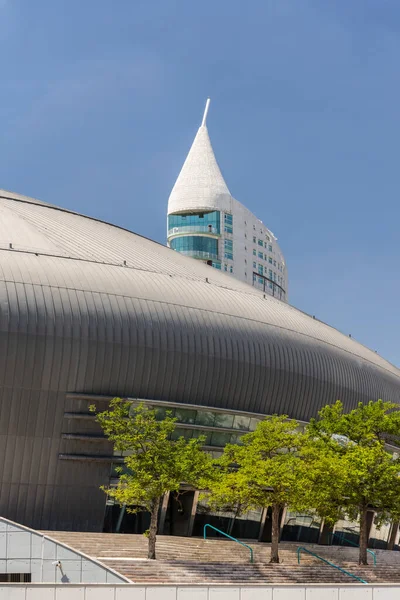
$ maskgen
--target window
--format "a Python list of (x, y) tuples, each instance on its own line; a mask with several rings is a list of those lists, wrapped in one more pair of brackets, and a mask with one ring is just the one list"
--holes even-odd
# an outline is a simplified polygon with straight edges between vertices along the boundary
[(31, 573), (0, 573), (0, 582), (15, 583), (26, 583), (31, 582)]
[(253, 250), (253, 255), (256, 256), (257, 252), (255, 248)]
[(233, 241), (231, 240), (225, 239), (224, 242), (224, 256), (226, 259), (233, 260)]
[(175, 413), (175, 418), (176, 416), (178, 422), (180, 423), (189, 424), (195, 424), (196, 412), (195, 410), (187, 409), (176, 408)]
[(233, 267), (234, 266), (230, 265), (229, 270), (230, 273), (233, 273)]
[(233, 223), (233, 215), (231, 214), (225, 213), (224, 216), (224, 220), (228, 225), (232, 225)]
[(263, 260), (264, 254), (263, 256), (263, 252), (258, 252), (258, 258), (262, 260)]
[(257, 266), (255, 261), (253, 261), (253, 268), (255, 269)]
[(212, 261), (212, 267), (217, 269), (220, 270), (221, 270), (221, 263), (218, 261)]
[(253, 230), (257, 229), (256, 228), (254, 224), (253, 226)]
[(269, 279), (271, 279), (271, 281), (273, 277), (273, 273), (271, 269), (269, 269)]
[(255, 236), (253, 236), (253, 243), (256, 243), (257, 240)]
[(236, 429), (247, 430), (247, 432), (250, 428), (250, 417), (236, 415), (234, 419), (233, 428)]
[(213, 432), (211, 438), (211, 445), (213, 446), (217, 446), (222, 447), (229, 443), (231, 438), (231, 434), (227, 433), (219, 432)]
[(269, 264), (273, 264), (273, 262), (272, 257), (269, 257)]
[(247, 264), (247, 259), (244, 260), (245, 264)]
[(228, 270), (228, 266), (225, 262), (224, 264), (224, 271), (227, 271)]
[(247, 238), (247, 234), (245, 232), (244, 237)]
[(267, 244), (265, 241), (264, 243), (264, 247), (266, 250), (267, 246)]
[(168, 215), (168, 235), (172, 235), (175, 233), (210, 233), (208, 232), (216, 233), (220, 233), (220, 211), (214, 211), (207, 213), (172, 215)]
[(269, 240), (270, 242), (270, 237), (266, 234), (265, 236), (268, 242)]
[(262, 245), (264, 245), (262, 240), (258, 239), (258, 245), (262, 247), (264, 246)]
[(263, 285), (264, 281), (262, 277), (261, 279), (259, 276), (258, 281), (258, 283), (262, 285)]
[(259, 264), (258, 265), (258, 273), (262, 275), (263, 275), (264, 271), (263, 265)]
[(267, 254), (264, 254), (264, 260), (267, 261), (268, 259)]
[(213, 426), (214, 424), (216, 413), (205, 411), (197, 411), (195, 423), (198, 425)]
[(276, 260), (274, 260), (273, 263), (276, 268)]
[(272, 251), (272, 246), (273, 245), (269, 244), (268, 249), (271, 253)]
[(201, 236), (183, 236), (172, 239), (170, 243), (171, 248), (183, 254), (194, 258), (207, 259), (218, 259), (218, 240), (209, 237)]

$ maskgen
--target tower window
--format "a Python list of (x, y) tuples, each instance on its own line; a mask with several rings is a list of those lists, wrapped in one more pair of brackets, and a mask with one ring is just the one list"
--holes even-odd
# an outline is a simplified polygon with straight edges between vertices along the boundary
[(226, 259), (233, 260), (233, 241), (231, 240), (225, 239), (224, 242), (224, 256)]

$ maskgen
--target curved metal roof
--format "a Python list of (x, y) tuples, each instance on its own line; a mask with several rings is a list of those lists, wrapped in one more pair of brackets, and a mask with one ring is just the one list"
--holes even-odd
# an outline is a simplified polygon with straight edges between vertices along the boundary
[(98, 486), (109, 484), (111, 448), (106, 440), (96, 437), (95, 423), (87, 418), (89, 399), (117, 395), (264, 414), (279, 412), (306, 422), (322, 406), (339, 398), (350, 408), (360, 401), (381, 398), (400, 403), (400, 371), (372, 351), (321, 322), (213, 268), (124, 229), (15, 194), (0, 191), (0, 441), (3, 459), (0, 463), (0, 512), (3, 516), (40, 529), (101, 530), (104, 516), (104, 497)]
[(110, 355), (122, 345), (127, 351), (126, 359), (136, 373), (135, 384), (124, 374), (124, 383), (116, 381), (116, 374), (103, 371), (98, 382), (69, 381), (68, 390), (88, 388), (90, 392), (132, 394), (144, 397), (175, 400), (263, 412), (284, 412), (305, 420), (321, 405), (339, 398), (352, 404), (357, 400), (381, 397), (400, 402), (400, 371), (377, 354), (331, 327), (227, 275), (150, 240), (110, 224), (9, 193), (1, 193), (0, 201), (0, 333), (11, 327), (33, 334), (48, 332), (50, 323), (57, 335), (83, 341), (89, 338), (110, 346)]

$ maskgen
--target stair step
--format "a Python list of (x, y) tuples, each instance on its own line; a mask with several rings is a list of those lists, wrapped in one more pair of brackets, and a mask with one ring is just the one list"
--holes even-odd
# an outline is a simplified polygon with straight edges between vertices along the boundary
[[(356, 583), (356, 580), (305, 553), (301, 554), (301, 563), (297, 564), (297, 543), (281, 542), (279, 550), (281, 564), (269, 564), (270, 545), (249, 540), (243, 540), (253, 548), (255, 563), (250, 565), (248, 550), (232, 541), (215, 538), (205, 540), (198, 538), (157, 536), (157, 561), (147, 561), (147, 540), (143, 535), (66, 532), (44, 532), (51, 537), (101, 561), (105, 565), (117, 571), (138, 583), (272, 583)], [(400, 582), (400, 553), (382, 551), (379, 555), (379, 565), (358, 566), (358, 548), (319, 546), (301, 544), (306, 547), (355, 575), (370, 582)]]

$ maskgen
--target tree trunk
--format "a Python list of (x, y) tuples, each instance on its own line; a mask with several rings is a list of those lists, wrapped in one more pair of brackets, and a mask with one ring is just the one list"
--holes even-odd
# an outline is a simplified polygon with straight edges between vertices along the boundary
[(271, 544), (271, 552), (270, 563), (279, 563), (279, 552), (280, 526), (279, 518), (280, 516), (280, 505), (275, 503), (272, 507), (272, 521)]
[(158, 514), (160, 502), (160, 498), (153, 501), (151, 508), (151, 518), (149, 531), (148, 542), (148, 559), (156, 560), (156, 540), (158, 520)]
[(367, 556), (368, 535), (367, 530), (368, 529), (367, 522), (367, 507), (360, 507), (360, 531), (359, 554), (359, 565), (368, 565)]
[(394, 520), (396, 521), (393, 521), (390, 535), (387, 547), (388, 550), (393, 550), (397, 535), (398, 530), (400, 524), (398, 520)]

